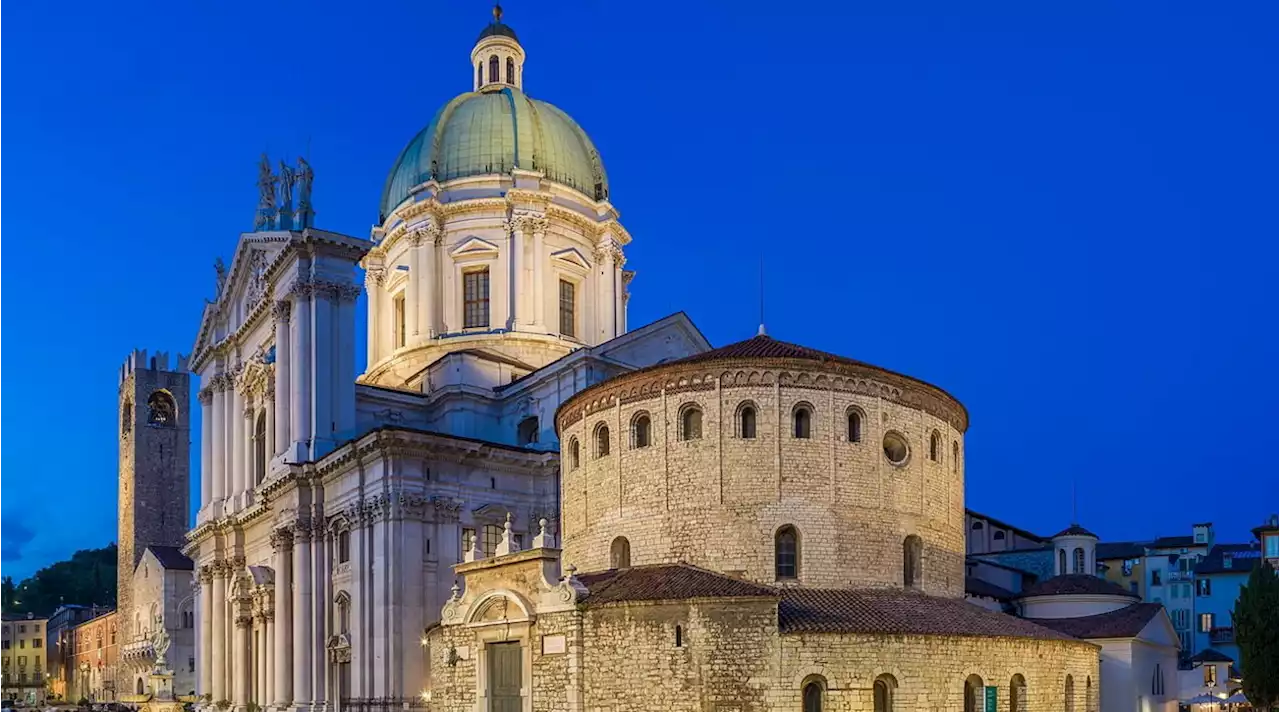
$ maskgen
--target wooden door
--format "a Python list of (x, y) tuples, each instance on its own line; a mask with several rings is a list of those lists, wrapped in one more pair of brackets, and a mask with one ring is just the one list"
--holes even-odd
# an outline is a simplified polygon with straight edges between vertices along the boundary
[(522, 652), (519, 641), (486, 645), (488, 660), (488, 683), (487, 687), (490, 704), (490, 712), (522, 712), (521, 688), (522, 684)]

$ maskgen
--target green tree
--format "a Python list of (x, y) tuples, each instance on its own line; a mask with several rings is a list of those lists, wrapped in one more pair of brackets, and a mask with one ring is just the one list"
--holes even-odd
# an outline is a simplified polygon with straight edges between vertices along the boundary
[(1232, 614), (1236, 642), (1240, 650), (1241, 672), (1243, 676), (1243, 692), (1255, 709), (1268, 710), (1274, 708), (1280, 695), (1280, 676), (1278, 670), (1280, 647), (1278, 643), (1278, 626), (1280, 622), (1280, 587), (1275, 570), (1266, 559), (1253, 569), (1247, 582), (1241, 589)]
[(116, 602), (117, 546), (112, 544), (103, 548), (76, 551), (69, 560), (58, 562), (41, 569), (15, 586), (9, 576), (0, 581), (0, 592), (3, 596), (3, 613), (17, 615), (29, 613), (46, 617), (63, 604), (114, 606)]

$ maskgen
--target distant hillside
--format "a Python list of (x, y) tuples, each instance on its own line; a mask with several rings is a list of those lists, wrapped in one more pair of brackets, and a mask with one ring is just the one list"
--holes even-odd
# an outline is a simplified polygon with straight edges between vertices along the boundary
[(39, 570), (35, 574), (15, 585), (11, 577), (6, 576), (0, 583), (0, 609), (6, 615), (24, 615), (28, 613), (43, 617), (52, 614), (60, 605), (67, 604), (114, 606), (116, 602), (117, 558), (117, 546), (113, 543), (105, 548), (76, 551), (69, 560), (58, 562)]

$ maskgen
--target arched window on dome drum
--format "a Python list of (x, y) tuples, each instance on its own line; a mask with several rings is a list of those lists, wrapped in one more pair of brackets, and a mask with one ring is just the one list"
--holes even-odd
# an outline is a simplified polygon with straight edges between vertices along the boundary
[(1006, 533), (1002, 530), (997, 530), (993, 535), (993, 539), (998, 541), (1002, 541), (1006, 539)]
[(255, 424), (253, 440), (254, 454), (254, 472), (255, 484), (260, 484), (264, 481), (267, 467), (267, 419), (265, 410), (259, 413)]
[(964, 712), (981, 712), (984, 708), (984, 702), (983, 698), (984, 690), (984, 684), (982, 678), (975, 674), (969, 676), (964, 683), (964, 699), (963, 708)]
[(1074, 687), (1073, 677), (1068, 674), (1065, 679), (1064, 688), (1064, 706), (1065, 712), (1075, 712)]
[(795, 408), (793, 412), (793, 434), (794, 438), (807, 439), (811, 437), (812, 413), (808, 406), (800, 405)]
[(822, 712), (824, 708), (825, 686), (825, 680), (816, 676), (805, 681), (802, 690), (802, 706), (803, 712)]
[(851, 409), (848, 413), (847, 418), (847, 440), (851, 443), (861, 442), (861, 435), (862, 417), (859, 411)]
[(1085, 553), (1083, 548), (1076, 547), (1073, 552), (1073, 568), (1072, 573), (1087, 573), (1085, 570)]
[(633, 418), (632, 429), (632, 448), (644, 448), (649, 446), (651, 442), (651, 419), (647, 413), (640, 413)]
[(903, 544), (903, 576), (904, 586), (908, 588), (918, 587), (920, 583), (922, 558), (922, 541), (919, 536), (914, 534), (906, 537)]
[(682, 408), (680, 416), (680, 426), (679, 439), (685, 441), (701, 439), (702, 435), (702, 412), (696, 405), (687, 405)]
[(953, 472), (958, 472), (960, 456), (958, 441), (953, 441), (952, 448), (952, 466)]
[(894, 698), (897, 685), (896, 679), (892, 676), (886, 673), (878, 677), (873, 684), (873, 708), (874, 712), (893, 712)]
[(595, 447), (596, 445), (595, 457), (600, 458), (610, 455), (610, 433), (607, 425), (602, 423), (596, 427), (595, 436)]
[(792, 525), (785, 525), (778, 530), (775, 535), (775, 579), (793, 579), (798, 578), (798, 533)]
[(940, 458), (941, 438), (938, 432), (934, 431), (930, 436), (929, 455), (931, 461), (938, 462)]
[(1009, 692), (1009, 712), (1025, 712), (1026, 708), (1026, 684), (1025, 680), (1021, 674), (1016, 674), (1011, 678)]
[(506, 83), (513, 85), (515, 84), (515, 65), (512, 58), (508, 57), (506, 60)]
[(984, 527), (983, 522), (979, 521), (974, 521), (971, 525), (971, 530), (976, 531), (981, 531)]
[(483, 63), (478, 61), (477, 66), (477, 71), (476, 84), (477, 90), (484, 82)]
[(489, 60), (489, 82), (495, 83), (500, 81), (499, 72), (499, 60), (497, 55), (492, 55)]
[(744, 439), (754, 439), (756, 436), (756, 409), (751, 405), (744, 405), (740, 407), (738, 416), (739, 436)]
[(630, 544), (627, 538), (619, 536), (613, 540), (610, 549), (610, 569), (616, 569), (629, 568), (631, 564)]
[[(144, 694), (144, 684), (142, 678), (138, 678), (136, 684), (136, 694), (140, 695)], [(25, 678), (25, 672), (24, 675)]]
[(1060, 575), (1068, 573), (1066, 553), (1066, 549), (1059, 549), (1058, 554), (1058, 574)]
[(580, 446), (579, 441), (575, 438), (570, 440), (568, 451), (569, 449), (569, 462), (571, 471), (579, 468), (580, 462)]

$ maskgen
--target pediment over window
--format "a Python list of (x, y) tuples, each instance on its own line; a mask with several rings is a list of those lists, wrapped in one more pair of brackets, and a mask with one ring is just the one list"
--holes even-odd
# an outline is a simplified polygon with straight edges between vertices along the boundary
[(488, 504), (473, 510), (473, 515), (475, 519), (488, 521), (498, 523), (504, 522), (509, 510), (501, 505), (497, 504)]
[(476, 237), (470, 237), (453, 249), (449, 254), (454, 258), (496, 257), (499, 252), (498, 247), (494, 244)]
[(553, 253), (551, 256), (553, 260), (575, 267), (582, 270), (590, 270), (590, 265), (584, 256), (575, 248), (570, 247)]

